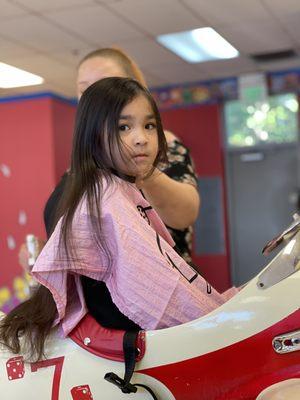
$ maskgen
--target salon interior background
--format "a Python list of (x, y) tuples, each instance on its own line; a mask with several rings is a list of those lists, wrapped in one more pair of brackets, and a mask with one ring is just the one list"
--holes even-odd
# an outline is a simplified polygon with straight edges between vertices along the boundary
[[(209, 0), (54, 0), (50, 3), (39, 0), (0, 0), (0, 61), (42, 76), (45, 82), (38, 86), (0, 90), (0, 308), (6, 310), (27, 295), (27, 280), (17, 262), (17, 250), (28, 231), (43, 236), (42, 211), (44, 203), (61, 174), (67, 167), (75, 108), (75, 79), (77, 62), (87, 53), (96, 48), (118, 45), (134, 57), (144, 72), (161, 108), (165, 127), (177, 133), (191, 149), (196, 166), (202, 198), (202, 209), (195, 227), (194, 260), (208, 279), (221, 290), (249, 278), (261, 268), (264, 261), (259, 256), (260, 247), (288, 223), (291, 215), (295, 211), (298, 185), (298, 107), (297, 96), (300, 86), (300, 58), (298, 52), (300, 45), (300, 4), (298, 0)], [(238, 58), (200, 63), (188, 63), (156, 42), (157, 35), (199, 28), (210, 26), (227, 39), (240, 53)], [(268, 93), (272, 98), (265, 97), (258, 105), (239, 102), (239, 77), (252, 73), (262, 73), (266, 79)], [(248, 132), (238, 135), (240, 127), (231, 118), (239, 113), (241, 124), (250, 125)], [(250, 93), (261, 96), (262, 91), (258, 76)], [(270, 123), (271, 118), (285, 129), (273, 133)], [(278, 93), (293, 93), (279, 98)], [(263, 116), (268, 119), (263, 126)], [(277, 119), (276, 111), (282, 116)]]

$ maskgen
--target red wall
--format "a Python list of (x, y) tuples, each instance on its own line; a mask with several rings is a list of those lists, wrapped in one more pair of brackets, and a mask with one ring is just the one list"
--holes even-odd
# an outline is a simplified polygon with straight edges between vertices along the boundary
[[(19, 300), (23, 299), (27, 291), (26, 281), (22, 269), (18, 264), (18, 249), (23, 242), (26, 234), (33, 233), (45, 239), (43, 219), (43, 209), (46, 201), (55, 185), (69, 163), (70, 147), (75, 107), (65, 102), (48, 96), (42, 98), (21, 99), (0, 103), (0, 188), (1, 192), (0, 203), (0, 252), (1, 256), (0, 265), (0, 308), (5, 309), (9, 308)], [(27, 216), (19, 221), (20, 213)], [(9, 236), (11, 245), (7, 246)]]
[(52, 102), (52, 115), (53, 137), (55, 153), (55, 160), (54, 164), (55, 170), (55, 181), (58, 182), (65, 171), (69, 166), (70, 160), (72, 139), (75, 114), (76, 109), (75, 106), (71, 106), (67, 103), (57, 100)]
[[(224, 191), (224, 171), (221, 128), (221, 110), (219, 105), (215, 104), (211, 105), (203, 105), (194, 107), (169, 110), (161, 112), (162, 116), (164, 128), (173, 132), (182, 139), (186, 146), (190, 149), (192, 157), (195, 163), (196, 170), (198, 177), (220, 177), (223, 184), (223, 209), (225, 210), (224, 204), (225, 200)], [(230, 273), (228, 245), (226, 241), (225, 245), (226, 249), (224, 254), (212, 255), (214, 254), (204, 254), (200, 256), (194, 253), (193, 258), (194, 263), (200, 267), (201, 271), (208, 281), (219, 290), (222, 291), (231, 286), (230, 279)], [(225, 230), (224, 237), (227, 238), (226, 229), (226, 216), (224, 211)], [(201, 222), (201, 208), (199, 217)]]

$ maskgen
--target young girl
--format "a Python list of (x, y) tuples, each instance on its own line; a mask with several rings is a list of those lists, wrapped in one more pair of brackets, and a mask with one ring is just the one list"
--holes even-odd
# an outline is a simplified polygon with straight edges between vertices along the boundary
[[(160, 217), (167, 226), (175, 242), (177, 250), (183, 258), (189, 262), (191, 261), (192, 233), (192, 226), (198, 215), (200, 201), (197, 186), (197, 179), (189, 151), (179, 139), (169, 132), (165, 131), (168, 146), (167, 150), (168, 160), (167, 164), (160, 163), (157, 170), (149, 178), (140, 182), (144, 195), (152, 206), (156, 209)], [(142, 72), (136, 63), (122, 49), (112, 48), (101, 48), (87, 54), (79, 63), (77, 73), (77, 88), (78, 100), (89, 86), (98, 80), (109, 77), (128, 77), (136, 80), (146, 87), (146, 82)], [(48, 238), (52, 230), (58, 202), (63, 192), (68, 173), (65, 173), (46, 203), (44, 211), (44, 220)], [(19, 249), (19, 263), (27, 272), (29, 255), (25, 242)], [(38, 253), (45, 244), (41, 238), (37, 242)]]
[[(166, 143), (158, 110), (149, 92), (137, 81), (127, 78), (106, 78), (91, 85), (83, 94), (78, 107), (72, 151), (71, 170), (59, 209), (58, 222), (52, 234), (41, 253), (32, 271), (33, 276), (41, 285), (30, 299), (13, 310), (3, 321), (0, 328), (0, 341), (17, 354), (20, 350), (20, 334), (29, 342), (34, 354), (39, 358), (43, 355), (44, 343), (52, 327), (59, 324), (65, 337), (89, 310), (99, 322), (107, 326), (123, 329), (160, 329), (183, 323), (202, 316), (224, 302), (224, 297), (211, 288), (173, 249), (174, 242), (158, 215), (135, 186), (138, 181), (151, 175), (157, 164), (166, 160)], [(94, 292), (92, 286), (94, 281), (104, 282), (107, 292), (96, 284)]]

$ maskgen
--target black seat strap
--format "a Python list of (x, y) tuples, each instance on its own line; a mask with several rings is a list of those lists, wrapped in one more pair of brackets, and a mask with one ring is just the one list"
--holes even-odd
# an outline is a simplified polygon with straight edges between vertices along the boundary
[[(123, 346), (125, 365), (125, 372), (124, 379), (125, 385), (121, 392), (126, 393), (131, 393), (134, 387), (134, 394), (137, 390), (130, 382), (130, 381), (134, 372), (136, 361), (135, 361), (137, 354), (136, 344), (138, 332), (134, 331), (126, 331), (123, 338)], [(130, 386), (127, 388), (128, 384)]]
[(128, 394), (137, 392), (137, 386), (142, 387), (150, 393), (154, 400), (158, 400), (153, 391), (147, 386), (143, 384), (134, 384), (130, 383), (135, 368), (137, 352), (136, 343), (138, 335), (138, 331), (126, 331), (123, 338), (123, 346), (125, 366), (125, 370), (124, 379), (120, 378), (119, 376), (112, 372), (105, 374), (104, 379), (120, 388), (122, 392)]

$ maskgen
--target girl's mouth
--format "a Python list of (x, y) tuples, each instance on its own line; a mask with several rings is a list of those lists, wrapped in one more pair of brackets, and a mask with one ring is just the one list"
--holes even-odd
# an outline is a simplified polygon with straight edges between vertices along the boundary
[(145, 154), (140, 153), (142, 154), (137, 154), (133, 156), (134, 161), (136, 162), (140, 162), (144, 161), (149, 157), (147, 156), (149, 155)]

